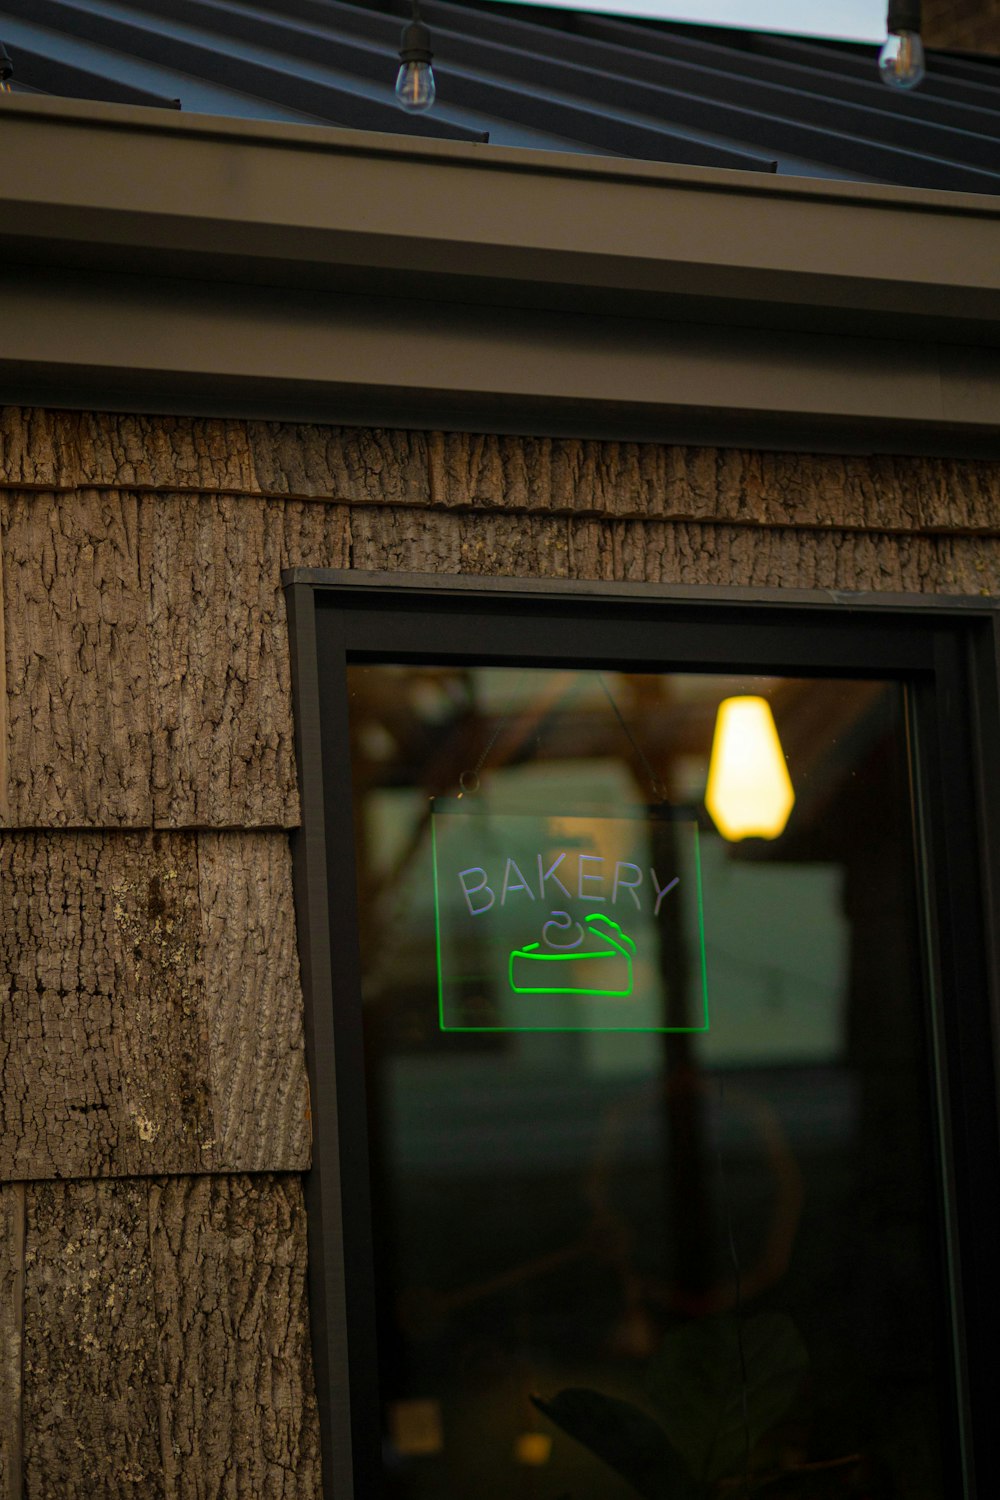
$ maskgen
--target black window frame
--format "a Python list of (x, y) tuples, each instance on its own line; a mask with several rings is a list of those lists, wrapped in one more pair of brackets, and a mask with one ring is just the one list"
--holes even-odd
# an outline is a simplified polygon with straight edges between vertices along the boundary
[(967, 1500), (1000, 1494), (1000, 1452), (992, 1409), (993, 1351), (1000, 1346), (1000, 1291), (993, 1269), (1000, 1236), (1000, 1140), (997, 1080), (1000, 1037), (1000, 779), (990, 768), (1000, 768), (1000, 601), (994, 599), (429, 576), (299, 568), (284, 574), (290, 633), (301, 825), (293, 836), (294, 877), (313, 1126), (312, 1167), (306, 1178), (312, 1344), (320, 1419), (325, 1492), (339, 1500), (375, 1500), (381, 1489), (380, 1420), (353, 833), (346, 668), (349, 661), (594, 666), (625, 670), (687, 670), (896, 677), (906, 682), (919, 876), (926, 934), (924, 958), (932, 1058), (931, 1097), (937, 1108), (941, 1232), (954, 1335), (952, 1447)]

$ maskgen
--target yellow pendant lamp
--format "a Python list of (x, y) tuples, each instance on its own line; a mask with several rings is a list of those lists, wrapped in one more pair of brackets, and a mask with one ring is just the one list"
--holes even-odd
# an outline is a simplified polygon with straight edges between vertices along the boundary
[(733, 842), (749, 836), (773, 839), (783, 832), (794, 803), (795, 797), (770, 705), (765, 699), (751, 695), (725, 699), (719, 706), (711, 755), (705, 803), (721, 835)]

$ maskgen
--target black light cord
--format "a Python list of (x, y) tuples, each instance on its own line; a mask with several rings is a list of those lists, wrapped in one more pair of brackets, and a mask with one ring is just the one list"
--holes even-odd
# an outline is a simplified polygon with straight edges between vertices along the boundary
[(922, 15), (921, 0), (888, 0), (887, 19), (886, 28), (888, 33), (896, 33), (904, 31), (919, 33), (922, 27)]
[(433, 56), (430, 45), (430, 34), (420, 15), (417, 0), (413, 0), (413, 18), (404, 27), (402, 34), (399, 54), (401, 62), (418, 62), (429, 63)]

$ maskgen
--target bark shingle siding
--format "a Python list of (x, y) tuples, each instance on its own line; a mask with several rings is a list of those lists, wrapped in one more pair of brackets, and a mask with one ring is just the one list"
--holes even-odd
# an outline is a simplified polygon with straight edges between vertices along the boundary
[(316, 1411), (308, 1346), (301, 1174), (308, 1164), (309, 1125), (288, 837), (298, 820), (287, 630), (279, 573), (287, 565), (657, 582), (981, 594), (1000, 592), (1000, 463), (813, 455), (526, 438), (364, 431), (273, 423), (10, 410), (0, 415), (0, 522), (6, 674), (0, 887), (3, 992), (0, 1034), (0, 1499), (215, 1496), (313, 1500), (320, 1492)]

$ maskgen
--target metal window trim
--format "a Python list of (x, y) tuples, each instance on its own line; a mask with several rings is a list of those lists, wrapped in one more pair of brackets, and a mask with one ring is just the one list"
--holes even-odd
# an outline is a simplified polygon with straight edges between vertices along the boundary
[(331, 595), (342, 590), (346, 599), (380, 591), (391, 597), (451, 598), (484, 596), (543, 601), (556, 600), (660, 604), (690, 604), (754, 606), (763, 609), (871, 612), (876, 615), (980, 615), (985, 619), (1000, 619), (1000, 596), (894, 593), (890, 592), (637, 582), (612, 580), (524, 578), (507, 575), (422, 574), (399, 571), (294, 567), (282, 571), (282, 582), (286, 589), (299, 584)]

